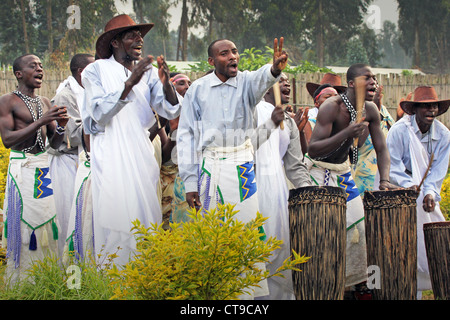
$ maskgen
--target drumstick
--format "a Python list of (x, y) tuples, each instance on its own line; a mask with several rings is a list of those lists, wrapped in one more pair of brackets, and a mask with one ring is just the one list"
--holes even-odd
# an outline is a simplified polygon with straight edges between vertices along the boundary
[(428, 166), (425, 173), (424, 174), (424, 175), (418, 187), (418, 192), (420, 192), (421, 187), (424, 182), (424, 181), (428, 174), (431, 167), (432, 163), (434, 159), (434, 153), (432, 153), (430, 159)]
[[(275, 105), (277, 106), (281, 106), (281, 94), (279, 84), (279, 82), (276, 82), (273, 87), (275, 101)], [(283, 120), (280, 124), (281, 131), (282, 130), (284, 130), (284, 124)]]
[[(356, 123), (360, 123), (362, 118), (362, 114), (365, 102), (366, 90), (365, 80), (365, 76), (358, 76), (360, 77), (356, 77), (354, 82), (355, 84), (356, 109)], [(353, 146), (356, 148), (358, 145), (358, 137), (356, 137)]]

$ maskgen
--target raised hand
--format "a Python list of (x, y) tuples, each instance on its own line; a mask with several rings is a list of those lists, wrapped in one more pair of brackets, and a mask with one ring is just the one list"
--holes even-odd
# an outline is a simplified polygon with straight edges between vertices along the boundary
[(285, 38), (281, 37), (279, 43), (277, 38), (274, 39), (274, 44), (273, 65), (274, 72), (279, 74), (283, 70), (284, 70), (287, 65), (288, 59), (288, 54), (282, 49), (283, 47), (284, 39)]
[(165, 59), (163, 55), (161, 55), (157, 57), (158, 70), (158, 74), (160, 79), (163, 84), (168, 80), (169, 80), (170, 74), (169, 68), (168, 67), (165, 61)]
[(141, 79), (144, 73), (152, 68), (152, 64), (154, 60), (154, 56), (148, 55), (140, 60), (137, 64), (133, 66), (132, 73), (132, 74), (128, 80), (133, 87), (137, 82), (138, 84)]
[(300, 132), (304, 129), (307, 123), (309, 118), (308, 115), (309, 107), (306, 107), (304, 111), (303, 108), (299, 108), (299, 109), (293, 118)]
[(377, 106), (380, 111), (382, 105), (383, 91), (383, 85), (379, 85), (375, 94), (373, 101)]

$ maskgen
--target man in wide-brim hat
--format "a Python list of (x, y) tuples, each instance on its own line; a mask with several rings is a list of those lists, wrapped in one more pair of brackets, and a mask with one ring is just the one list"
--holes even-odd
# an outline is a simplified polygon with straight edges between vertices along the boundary
[(449, 107), (450, 103), (450, 99), (443, 100), (439, 100), (436, 93), (434, 87), (428, 86), (421, 86), (416, 88), (414, 92), (414, 99), (410, 100), (402, 101), (400, 105), (404, 112), (409, 115), (415, 114), (415, 107), (425, 106), (423, 104), (433, 104), (437, 105), (438, 109), (435, 113), (435, 116), (439, 116), (447, 111)]
[(111, 42), (114, 38), (116, 36), (123, 32), (128, 30), (133, 29), (139, 30), (142, 38), (147, 34), (154, 25), (153, 23), (137, 24), (126, 14), (122, 14), (115, 17), (108, 22), (105, 27), (104, 31), (98, 38), (96, 42), (96, 52), (98, 57), (104, 59), (109, 58), (113, 52)]
[(309, 94), (313, 97), (315, 92), (321, 85), (328, 84), (332, 86), (338, 93), (342, 93), (346, 91), (346, 86), (343, 86), (342, 83), (340, 76), (333, 73), (326, 73), (323, 77), (320, 83), (316, 83), (308, 82), (306, 85), (307, 90)]
[(321, 103), (317, 100), (319, 96), (324, 97), (329, 97), (346, 91), (346, 87), (342, 85), (342, 82), (340, 76), (333, 73), (326, 73), (321, 80), (320, 83), (315, 83), (309, 82), (306, 84), (306, 88), (311, 97), (314, 99), (314, 108), (309, 109), (308, 115), (309, 119), (309, 123), (312, 128), (314, 128), (319, 107)]
[(120, 15), (111, 19), (106, 25), (104, 33), (99, 36), (96, 45), (97, 60), (86, 68), (82, 74), (82, 82), (85, 89), (85, 99), (82, 109), (83, 125), (85, 132), (91, 136), (91, 167), (94, 222), (95, 256), (101, 253), (102, 258), (117, 251), (118, 258), (114, 261), (118, 266), (127, 263), (135, 248), (135, 239), (131, 231), (133, 221), (138, 220), (149, 228), (149, 223), (161, 223), (162, 219), (160, 203), (157, 196), (157, 185), (160, 170), (155, 157), (155, 151), (149, 136), (149, 130), (156, 122), (153, 110), (159, 115), (170, 120), (179, 116), (181, 98), (169, 80), (169, 71), (162, 55), (157, 58), (158, 68), (152, 68), (153, 56), (142, 57), (143, 37), (152, 28), (153, 24), (137, 24), (127, 15)]
[[(450, 104), (450, 100), (439, 100), (435, 90), (432, 86), (420, 86), (414, 92), (414, 100), (402, 101), (400, 105), (406, 115), (392, 126), (387, 137), (387, 143), (391, 157), (390, 176), (390, 182), (403, 187), (419, 186), (425, 176), (417, 202), (418, 266), (418, 280), (417, 285), (419, 293), (424, 290), (432, 290), (424, 241), (423, 228), (424, 223), (446, 221), (439, 206), (441, 186), (448, 170), (450, 151), (450, 130), (436, 118), (447, 111)], [(427, 175), (428, 164), (430, 168)]]

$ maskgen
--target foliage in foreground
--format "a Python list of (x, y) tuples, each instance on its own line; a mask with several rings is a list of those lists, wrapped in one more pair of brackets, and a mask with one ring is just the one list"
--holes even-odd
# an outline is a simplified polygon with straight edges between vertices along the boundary
[(282, 241), (272, 238), (261, 240), (263, 223), (266, 219), (259, 212), (255, 219), (246, 224), (233, 218), (236, 213), (233, 205), (222, 205), (217, 210), (213, 209), (203, 216), (202, 211), (192, 210), (190, 214), (192, 221), (180, 224), (171, 224), (171, 230), (164, 230), (161, 225), (153, 225), (147, 228), (138, 221), (134, 222), (134, 230), (137, 237), (137, 257), (120, 270), (113, 266), (109, 272), (112, 277), (115, 299), (177, 299), (214, 300), (237, 299), (241, 294), (248, 293), (261, 281), (272, 276), (282, 276), (281, 272), (287, 269), (298, 270), (298, 265), (307, 261), (307, 257), (301, 257), (293, 251), (293, 260), (289, 257), (274, 275), (269, 275), (268, 271), (262, 270), (255, 266), (256, 263), (266, 263), (273, 250), (280, 248)]
[[(5, 266), (2, 267), (1, 275), (3, 276), (0, 287), (0, 296), (2, 300), (102, 300), (109, 299), (112, 295), (112, 291), (109, 278), (105, 269), (98, 269), (93, 259), (87, 259), (82, 262), (78, 262), (70, 266), (63, 266), (60, 261), (54, 256), (49, 256), (40, 261), (36, 261), (27, 273), (26, 278), (12, 285), (8, 284), (5, 278)], [(79, 276), (78, 281), (76, 278), (77, 272)], [(75, 271), (72, 267), (79, 268)]]
[[(293, 252), (293, 259), (287, 258), (283, 266), (272, 275), (267, 271), (258, 269), (254, 264), (266, 262), (273, 251), (279, 248), (282, 241), (271, 238), (263, 241), (261, 232), (265, 219), (258, 213), (257, 218), (246, 224), (232, 218), (237, 213), (232, 205), (225, 205), (203, 216), (201, 212), (191, 211), (191, 222), (179, 224), (171, 224), (171, 230), (164, 230), (162, 224), (147, 228), (136, 220), (133, 229), (137, 237), (137, 256), (123, 268), (119, 268), (112, 263), (116, 253), (106, 257), (107, 261), (100, 268), (88, 254), (83, 262), (74, 260), (64, 263), (53, 256), (35, 262), (24, 280), (12, 285), (8, 285), (5, 275), (4, 251), (0, 255), (0, 300), (58, 300), (157, 299), (235, 299), (241, 294), (251, 291), (260, 281), (272, 276), (284, 276), (280, 273), (287, 269), (298, 270), (299, 264), (306, 262), (310, 258), (300, 256)], [(78, 281), (75, 276), (77, 271), (79, 276)]]
[(447, 221), (450, 221), (450, 168), (448, 173), (446, 177), (443, 182), (440, 195), (441, 197), (440, 207), (443, 214)]

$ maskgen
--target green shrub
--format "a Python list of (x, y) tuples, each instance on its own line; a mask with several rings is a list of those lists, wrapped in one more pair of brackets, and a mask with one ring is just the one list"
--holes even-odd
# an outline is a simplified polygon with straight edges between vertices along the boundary
[[(239, 70), (243, 71), (246, 70), (250, 71), (254, 71), (258, 69), (267, 64), (271, 64), (273, 59), (273, 48), (266, 46), (265, 48), (265, 52), (259, 49), (252, 48), (244, 50), (240, 55), (239, 66)], [(296, 66), (292, 66), (288, 64), (284, 71), (284, 72), (289, 73), (295, 75), (301, 73), (312, 73), (319, 72), (324, 73), (331, 72), (331, 70), (325, 67), (320, 67), (310, 62), (305, 60), (301, 60)], [(213, 68), (215, 68), (208, 63), (208, 61), (203, 60), (193, 64), (188, 64), (192, 72), (206, 72)], [(289, 59), (290, 63), (292, 61)]]
[(450, 221), (450, 174), (449, 172), (443, 182), (440, 195), (441, 197), (440, 207), (443, 214), (447, 221)]
[(170, 230), (163, 229), (162, 225), (153, 225), (147, 228), (138, 221), (134, 222), (134, 230), (137, 237), (137, 256), (121, 270), (114, 266), (109, 272), (111, 276), (115, 294), (114, 299), (172, 299), (215, 300), (235, 299), (240, 295), (249, 291), (262, 280), (272, 276), (282, 276), (281, 272), (287, 269), (299, 270), (298, 265), (307, 261), (307, 257), (301, 257), (294, 252), (294, 259), (287, 258), (283, 266), (279, 268), (275, 274), (269, 276), (269, 272), (258, 269), (254, 264), (266, 262), (273, 251), (279, 248), (282, 242), (272, 237), (266, 240), (261, 240), (263, 223), (266, 219), (259, 213), (255, 219), (246, 224), (232, 218), (237, 213), (232, 205), (218, 206), (218, 210), (213, 209), (204, 215), (194, 209), (190, 212), (191, 222), (172, 224)]
[(112, 291), (106, 269), (99, 269), (92, 258), (81, 262), (71, 264), (79, 268), (80, 282), (78, 287), (73, 285), (72, 277), (74, 274), (68, 267), (61, 264), (60, 260), (53, 256), (49, 256), (41, 260), (34, 262), (30, 270), (27, 271), (25, 279), (9, 285), (5, 276), (5, 266), (2, 267), (1, 275), (3, 280), (0, 287), (0, 296), (2, 300), (102, 300), (109, 299), (112, 295)]

